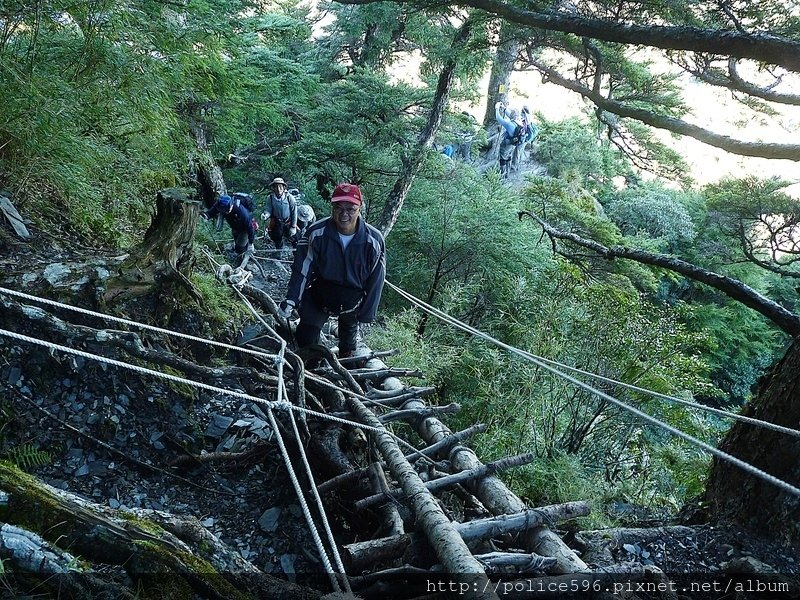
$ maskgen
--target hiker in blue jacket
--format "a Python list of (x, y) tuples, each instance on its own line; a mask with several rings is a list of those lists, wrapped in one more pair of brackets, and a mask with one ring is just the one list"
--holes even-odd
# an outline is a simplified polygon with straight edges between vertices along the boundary
[(255, 224), (250, 212), (239, 202), (234, 202), (230, 196), (223, 193), (211, 207), (201, 212), (201, 218), (210, 219), (221, 214), (230, 227), (234, 238), (233, 246), (235, 254), (241, 258), (245, 255), (252, 256), (254, 252)]
[(537, 131), (529, 119), (530, 115), (527, 107), (523, 108), (522, 120), (518, 121), (519, 113), (514, 109), (510, 109), (506, 114), (506, 106), (501, 102), (497, 102), (495, 106), (495, 115), (497, 123), (504, 129), (499, 152), (499, 159), (501, 178), (507, 178), (510, 173), (511, 165), (515, 150), (523, 147), (527, 143), (535, 138)]
[(301, 319), (295, 333), (298, 346), (302, 348), (317, 344), (321, 329), (330, 316), (338, 316), (339, 358), (353, 356), (356, 349), (359, 323), (370, 323), (375, 319), (385, 279), (386, 263), (384, 238), (378, 230), (366, 223), (360, 213), (362, 198), (359, 186), (343, 182), (335, 188), (332, 198), (332, 216), (317, 221), (308, 227), (305, 234), (299, 241), (285, 300), (280, 305), (280, 315), (287, 319), (290, 315), (296, 306)]

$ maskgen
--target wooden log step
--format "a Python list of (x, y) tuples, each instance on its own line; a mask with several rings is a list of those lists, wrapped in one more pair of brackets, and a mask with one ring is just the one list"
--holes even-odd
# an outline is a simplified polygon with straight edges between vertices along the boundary
[(338, 475), (319, 484), (318, 483), (317, 489), (320, 494), (325, 494), (341, 486), (354, 483), (363, 478), (368, 477), (372, 465), (359, 469), (354, 470)]
[(518, 574), (523, 574), (544, 573), (557, 562), (555, 558), (551, 557), (546, 557), (533, 553), (492, 552), (480, 555), (475, 555), (475, 558), (484, 565), (488, 574), (498, 573), (502, 572), (505, 576), (509, 573), (509, 569)]
[(370, 400), (384, 401), (399, 398), (409, 399), (414, 398), (419, 398), (431, 395), (436, 391), (434, 387), (425, 387), (403, 386), (396, 389), (388, 389), (388, 390), (373, 388), (367, 393), (367, 397)]
[[(424, 484), (431, 493), (435, 493), (454, 485), (493, 475), (507, 469), (517, 467), (532, 462), (534, 458), (533, 454), (528, 453), (518, 456), (505, 458), (479, 467), (429, 481)], [(357, 510), (363, 510), (381, 502), (402, 497), (402, 490), (395, 488), (388, 492), (372, 495), (355, 502), (354, 505)]]
[[(358, 381), (377, 380), (381, 380), (390, 377), (411, 377), (420, 378), (424, 377), (423, 373), (417, 370), (396, 368), (388, 368), (384, 369), (356, 369), (349, 371), (354, 380)], [(339, 380), (344, 379), (344, 376), (338, 373), (328, 373), (328, 378), (332, 380)]]
[[(557, 557), (558, 563), (552, 570), (557, 573), (569, 573), (585, 571), (588, 567), (561, 539), (557, 534), (544, 527), (531, 529), (524, 548), (543, 555)], [(496, 477), (486, 477), (477, 481), (470, 490), (491, 513), (498, 514), (513, 514), (526, 509), (525, 503)], [(434, 418), (429, 418), (418, 423), (417, 432), (423, 440), (430, 444), (439, 441), (452, 433), (442, 422)], [(465, 446), (457, 446), (450, 453), (449, 460), (457, 469), (470, 469), (479, 467), (482, 463), (471, 449)], [(423, 406), (421, 402), (412, 399), (409, 404)]]
[(432, 387), (426, 388), (405, 388), (411, 391), (398, 394), (389, 394), (383, 397), (379, 396), (373, 396), (373, 390), (366, 395), (371, 399), (364, 402), (366, 406), (377, 406), (392, 407), (399, 406), (410, 400), (420, 399), (434, 394), (436, 390)]
[[(467, 544), (511, 533), (519, 533), (539, 526), (552, 524), (588, 515), (590, 511), (587, 502), (571, 502), (563, 504), (552, 505), (534, 509), (528, 509), (518, 513), (492, 517), (454, 525), (456, 531)], [(348, 571), (353, 572), (360, 570), (366, 565), (381, 561), (389, 561), (402, 555), (412, 542), (421, 543), (423, 539), (418, 533), (407, 533), (402, 535), (388, 537), (349, 544), (343, 547), (343, 555), (348, 565)]]
[[(482, 584), (489, 583), (482, 566), (473, 556), (463, 540), (455, 529), (455, 525), (445, 515), (435, 499), (426, 489), (415, 470), (405, 459), (396, 442), (388, 431), (369, 430), (393, 477), (400, 482), (410, 501), (411, 508), (417, 525), (424, 533), (425, 538), (448, 573), (471, 573)], [(362, 422), (373, 427), (380, 428), (381, 424), (372, 412), (359, 401), (354, 398), (347, 398), (347, 404), (349, 409), (357, 415)], [(497, 598), (496, 594), (478, 593), (475, 598)]]
[[(405, 455), (406, 460), (413, 462), (424, 456), (433, 457), (438, 453), (447, 452), (454, 446), (478, 433), (481, 433), (486, 430), (486, 424), (476, 424), (469, 428), (460, 431), (450, 435), (436, 443), (427, 447)], [(327, 493), (341, 486), (355, 482), (366, 476), (371, 467), (369, 466), (364, 468), (344, 473), (323, 482), (316, 487), (321, 494)], [(352, 417), (352, 413), (335, 413), (343, 416), (348, 415)]]
[[(543, 573), (556, 562), (556, 559), (531, 553), (518, 553), (495, 552), (481, 555), (476, 555), (475, 558), (487, 567), (487, 573), (498, 573), (504, 569), (504, 575), (509, 575), (508, 568), (513, 569), (513, 573), (520, 575), (528, 574), (536, 572)], [(381, 570), (355, 577), (348, 578), (355, 589), (384, 580), (389, 580), (405, 575), (428, 575), (432, 573), (443, 572), (442, 565), (434, 565), (428, 568), (422, 568), (406, 564), (401, 566)]]
[(370, 353), (362, 355), (343, 358), (337, 357), (340, 363), (345, 366), (349, 364), (357, 363), (370, 360), (376, 358), (381, 358), (395, 355), (399, 353), (399, 349), (391, 349), (393, 350), (381, 351), (371, 351)]

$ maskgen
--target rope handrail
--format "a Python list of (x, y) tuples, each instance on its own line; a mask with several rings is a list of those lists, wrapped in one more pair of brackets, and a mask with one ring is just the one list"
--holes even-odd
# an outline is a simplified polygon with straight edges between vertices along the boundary
[(791, 436), (800, 437), (800, 430), (794, 429), (759, 419), (708, 406), (695, 402), (672, 396), (623, 382), (561, 363), (550, 359), (530, 354), (542, 361), (578, 374), (657, 398), (684, 405), (724, 417), (769, 429)]
[[(205, 338), (201, 338), (180, 332), (106, 314), (44, 298), (1, 287), (0, 292), (5, 294), (88, 315), (121, 323), (142, 329), (153, 331), (223, 348), (242, 352), (254, 356), (274, 361), (278, 360), (278, 355), (232, 345)], [(368, 430), (373, 430), (369, 426), (339, 418), (325, 413), (319, 413), (309, 409), (301, 409), (297, 407), (298, 411), (362, 428)], [(368, 400), (379, 406), (380, 403), (345, 388), (341, 388), (342, 393), (363, 400)], [(416, 450), (412, 446), (387, 429), (390, 434), (402, 445), (411, 450)], [(236, 396), (236, 392), (212, 386), (210, 389)], [(262, 399), (245, 396), (241, 397), (258, 402), (266, 402)], [(103, 358), (96, 355), (84, 354), (84, 358), (94, 359), (94, 357)], [(196, 385), (193, 380), (179, 380), (190, 385)], [(158, 376), (164, 375), (157, 371), (153, 371), (149, 373)], [(317, 382), (325, 385), (325, 380), (321, 380)], [(331, 387), (339, 388), (331, 383)], [(70, 351), (64, 347), (66, 352)]]
[(766, 472), (708, 444), (642, 411), (563, 372), (528, 353), (505, 343), (460, 321), (424, 302), (387, 281), (387, 285), (401, 296), (426, 312), (458, 328), (538, 365), (542, 368), (563, 379), (633, 414), (641, 419), (691, 443), (722, 460), (726, 461), (796, 496), (800, 496), (800, 489)]
[(253, 355), (272, 360), (276, 358), (276, 354), (270, 354), (217, 341), (199, 337), (173, 330), (159, 327), (79, 307), (5, 288), (0, 287), (0, 293), (44, 304), (90, 316), (97, 317), (108, 321), (115, 322), (146, 330), (193, 341)]
[[(724, 417), (766, 428), (791, 436), (800, 437), (800, 430), (794, 429), (765, 421), (672, 396), (613, 379), (534, 354), (523, 350), (518, 350), (528, 356), (562, 369), (656, 398), (684, 405)], [(9, 289), (0, 287), (0, 293), (64, 309), (146, 330), (164, 334), (268, 359), (275, 360), (276, 355), (195, 336), (180, 332), (106, 314)], [(397, 291), (401, 289), (386, 281), (386, 285)]]
[[(346, 592), (352, 595), (352, 590), (326, 514), (300, 434), (293, 411), (289, 413), (296, 444), (304, 466), (323, 526), (330, 544), (338, 572), (334, 570), (318, 532), (304, 495), (294, 472), (292, 463), (271, 409), (268, 408), (267, 413), (272, 427), (275, 433), (285, 464), (311, 533), (331, 580), (332, 586), (336, 592), (341, 592), (341, 588), (335, 574), (340, 576)], [(238, 287), (234, 285), (233, 287), (239, 297), (258, 321), (280, 341), (280, 349), (278, 355), (280, 359), (277, 363), (278, 381), (277, 392), (278, 402), (282, 401), (288, 394), (285, 384), (283, 365), (285, 361), (286, 341), (279, 337), (255, 309)]]
[[(538, 360), (559, 368), (591, 378), (657, 398), (684, 405), (724, 417), (744, 422), (796, 437), (800, 437), (800, 430), (794, 429), (759, 419), (720, 409), (665, 394), (613, 379), (534, 354), (524, 350), (517, 349), (520, 354), (532, 359)], [(387, 285), (396, 291), (402, 296), (407, 293), (410, 299), (415, 297), (387, 281)], [(430, 309), (439, 310), (432, 306), (427, 305)], [(420, 303), (426, 304), (422, 301), (417, 299)]]
[(333, 415), (294, 405), (287, 401), (279, 402), (266, 400), (241, 392), (234, 391), (185, 378), (98, 355), (24, 335), (16, 332), (0, 329), (0, 335), (37, 345), (61, 352), (78, 356), (91, 360), (115, 366), (148, 375), (199, 388), (215, 393), (246, 400), (279, 410), (289, 410), (303, 413), (342, 424), (367, 430), (383, 432), (386, 428), (378, 428)]

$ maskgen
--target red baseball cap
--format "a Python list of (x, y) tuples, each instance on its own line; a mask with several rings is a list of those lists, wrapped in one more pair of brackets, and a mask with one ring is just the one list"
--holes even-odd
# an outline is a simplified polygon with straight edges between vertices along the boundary
[(332, 203), (339, 202), (350, 202), (360, 206), (362, 205), (362, 196), (360, 188), (357, 185), (348, 183), (340, 183), (335, 189), (331, 201)]

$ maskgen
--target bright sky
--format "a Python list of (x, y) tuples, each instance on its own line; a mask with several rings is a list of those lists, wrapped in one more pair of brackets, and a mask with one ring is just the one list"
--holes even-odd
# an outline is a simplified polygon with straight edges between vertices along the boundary
[[(776, 117), (754, 112), (731, 98), (730, 92), (701, 83), (686, 76), (684, 101), (692, 107), (693, 113), (682, 117), (688, 122), (743, 141), (767, 141), (790, 144), (800, 142), (800, 108), (785, 106)], [(732, 154), (687, 137), (676, 137), (663, 130), (663, 140), (683, 155), (692, 167), (692, 175), (700, 185), (717, 181), (726, 176), (739, 176), (746, 173), (767, 177), (780, 176), (791, 181), (800, 181), (800, 164), (794, 161), (753, 158)], [(520, 106), (527, 103), (534, 111), (540, 111), (549, 119), (556, 120), (580, 114), (586, 103), (579, 95), (553, 84), (542, 83), (540, 75), (530, 72), (516, 72), (512, 78), (512, 104)], [(786, 86), (785, 92), (800, 93), (800, 84), (795, 79), (794, 86)], [(800, 199), (800, 182), (790, 188), (789, 193)], [(474, 112), (482, 116), (483, 112), (481, 107)], [(481, 85), (487, 85), (488, 77)]]

